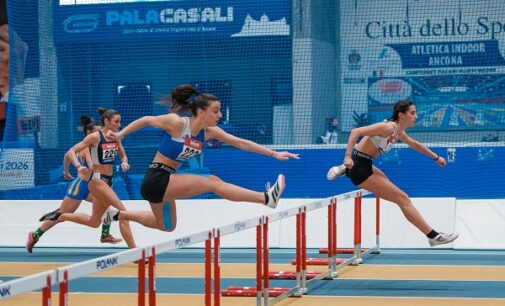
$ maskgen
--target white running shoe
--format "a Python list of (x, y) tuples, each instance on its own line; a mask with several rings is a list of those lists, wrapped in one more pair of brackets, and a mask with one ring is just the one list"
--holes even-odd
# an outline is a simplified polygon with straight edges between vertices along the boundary
[(335, 166), (333, 167), (328, 170), (327, 175), (327, 179), (331, 181), (337, 178), (345, 175), (346, 169), (345, 165), (341, 164), (343, 165)]
[(430, 246), (435, 246), (450, 243), (457, 239), (459, 235), (455, 233), (449, 234), (441, 232), (434, 238), (428, 238)]
[(283, 193), (285, 186), (285, 179), (284, 175), (280, 174), (279, 174), (277, 179), (274, 185), (270, 187), (268, 182), (266, 186), (267, 188), (266, 194), (268, 198), (268, 201), (264, 204), (267, 206), (273, 209), (275, 209), (277, 205), (282, 193)]
[(105, 225), (109, 225), (114, 221), (114, 217), (119, 211), (119, 210), (113, 207), (109, 207), (102, 217), (102, 224)]

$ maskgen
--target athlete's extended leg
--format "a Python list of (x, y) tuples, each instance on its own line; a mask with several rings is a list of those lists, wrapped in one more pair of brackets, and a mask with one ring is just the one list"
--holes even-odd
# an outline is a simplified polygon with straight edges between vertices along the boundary
[[(89, 187), (91, 192), (98, 202), (107, 203), (104, 210), (93, 215), (94, 218), (98, 217), (100, 223), (101, 223), (101, 219), (108, 206), (119, 207), (117, 208), (125, 209), (124, 205), (122, 204), (120, 200), (112, 189), (103, 180), (95, 179), (89, 182)], [(136, 247), (131, 230), (131, 229), (127, 220), (120, 220), (119, 225), (121, 235), (130, 249)]]
[(390, 181), (380, 169), (373, 167), (373, 173), (366, 181), (359, 185), (359, 187), (363, 188), (373, 193), (379, 197), (397, 204), (400, 208), (408, 221), (418, 228), (422, 233), (427, 234), (433, 229), (425, 220), (412, 203), (407, 194)]
[(203, 176), (184, 174), (174, 174), (170, 176), (170, 181), (164, 196), (165, 202), (161, 203), (150, 203), (152, 212), (144, 211), (128, 211), (120, 212), (118, 216), (119, 220), (128, 220), (140, 223), (147, 227), (160, 229), (164, 231), (171, 231), (175, 229), (177, 220), (175, 199), (180, 198), (187, 198), (209, 192), (213, 192), (228, 200), (235, 201), (244, 201), (260, 203), (274, 209), (285, 187), (284, 176), (279, 175), (277, 182), (265, 193), (254, 191), (225, 182), (215, 176), (203, 177)]
[[(93, 227), (98, 227), (102, 221), (101, 219), (107, 209), (110, 205), (110, 203), (115, 203), (115, 206), (119, 206), (116, 202), (120, 202), (113, 190), (103, 181), (98, 179), (94, 179), (89, 183), (89, 187), (96, 200), (93, 204), (92, 216), (82, 213), (66, 214), (62, 214), (58, 212), (47, 214), (40, 219), (51, 220), (69, 221)], [(123, 237), (129, 248), (134, 248), (135, 244), (128, 222), (124, 220), (120, 222), (120, 230)]]
[(150, 203), (151, 207), (151, 211), (121, 211), (116, 217), (120, 220), (127, 220), (139, 223), (147, 227), (157, 229), (164, 231), (172, 231), (175, 229), (177, 222), (176, 205), (175, 200), (171, 199), (161, 203)]
[[(49, 230), (55, 225), (63, 221), (60, 220), (54, 220), (56, 221), (49, 220), (45, 220), (40, 226), (37, 230), (29, 232), (27, 241), (26, 248), (29, 253), (32, 253), (33, 247), (43, 234)], [(73, 199), (67, 196), (66, 196), (60, 204), (59, 211), (65, 213), (72, 213), (76, 211), (82, 200)]]
[[(252, 202), (262, 204), (267, 204), (269, 201), (268, 197), (272, 192), (260, 192), (254, 191), (226, 182), (215, 176), (210, 176), (206, 177), (202, 176), (186, 174), (176, 174), (171, 176), (170, 181), (166, 195), (168, 195), (173, 198), (187, 198), (206, 193), (211, 191), (225, 199), (232, 201), (237, 201)], [(275, 202), (277, 202), (285, 187), (285, 180), (283, 175), (279, 175), (277, 182), (272, 188), (272, 191), (277, 188), (277, 193), (274, 194), (275, 198)]]
[[(83, 200), (79, 200), (73, 199), (69, 197), (65, 197), (61, 203), (59, 209), (62, 213), (72, 213), (76, 211), (82, 201)], [(63, 221), (58, 220), (54, 221), (49, 220), (45, 220), (41, 225), (40, 227), (45, 233), (55, 225)]]

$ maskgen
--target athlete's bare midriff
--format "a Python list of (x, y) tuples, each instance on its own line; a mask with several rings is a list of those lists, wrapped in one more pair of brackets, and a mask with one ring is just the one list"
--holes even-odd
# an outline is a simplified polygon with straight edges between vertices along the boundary
[(354, 146), (356, 150), (364, 153), (374, 157), (375, 159), (379, 154), (379, 152), (377, 148), (374, 143), (370, 140), (368, 136), (365, 136), (359, 143)]
[(91, 169), (94, 173), (98, 173), (110, 176), (114, 175), (113, 174), (113, 165), (109, 164), (104, 164), (96, 165), (97, 164), (93, 165)]
[(159, 152), (157, 152), (153, 160), (153, 163), (160, 163), (168, 166), (174, 169), (176, 169), (179, 167), (180, 163), (169, 158), (163, 155)]

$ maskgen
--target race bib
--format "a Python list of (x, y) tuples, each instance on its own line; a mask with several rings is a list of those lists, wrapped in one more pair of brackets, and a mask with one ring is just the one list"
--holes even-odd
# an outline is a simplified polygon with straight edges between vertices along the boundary
[(190, 158), (201, 154), (203, 147), (203, 143), (198, 140), (189, 137), (185, 137), (184, 144), (181, 152), (178, 156), (176, 160), (183, 161), (190, 159)]
[(113, 162), (117, 155), (118, 149), (118, 143), (116, 142), (112, 143), (106, 143), (102, 144), (102, 163)]

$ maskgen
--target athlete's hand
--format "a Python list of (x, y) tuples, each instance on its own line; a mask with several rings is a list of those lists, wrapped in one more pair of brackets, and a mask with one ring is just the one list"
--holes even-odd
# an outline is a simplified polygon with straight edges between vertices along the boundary
[(130, 168), (130, 164), (126, 162), (122, 162), (121, 165), (122, 170), (123, 172), (127, 172)]
[(85, 166), (81, 166), (83, 165), (79, 166), (77, 170), (78, 172), (78, 177), (82, 179), (87, 180), (89, 179), (90, 169), (89, 169)]
[(352, 168), (354, 164), (352, 158), (348, 156), (347, 155), (344, 159), (343, 163), (346, 167), (346, 168), (350, 169)]
[(113, 141), (117, 141), (121, 139), (118, 136), (119, 132), (115, 132), (111, 130), (109, 130), (105, 135), (106, 140)]
[(65, 171), (63, 173), (64, 178), (69, 181), (73, 179), (75, 178), (69, 173), (71, 172)]
[(443, 157), (439, 156), (439, 157), (436, 161), (439, 166), (441, 167), (445, 167), (447, 163), (446, 164), (446, 160)]
[(272, 153), (272, 157), (273, 157), (280, 161), (285, 161), (291, 158), (294, 159), (300, 159), (299, 154), (289, 153), (291, 152), (286, 151), (278, 152), (274, 151), (273, 155)]

